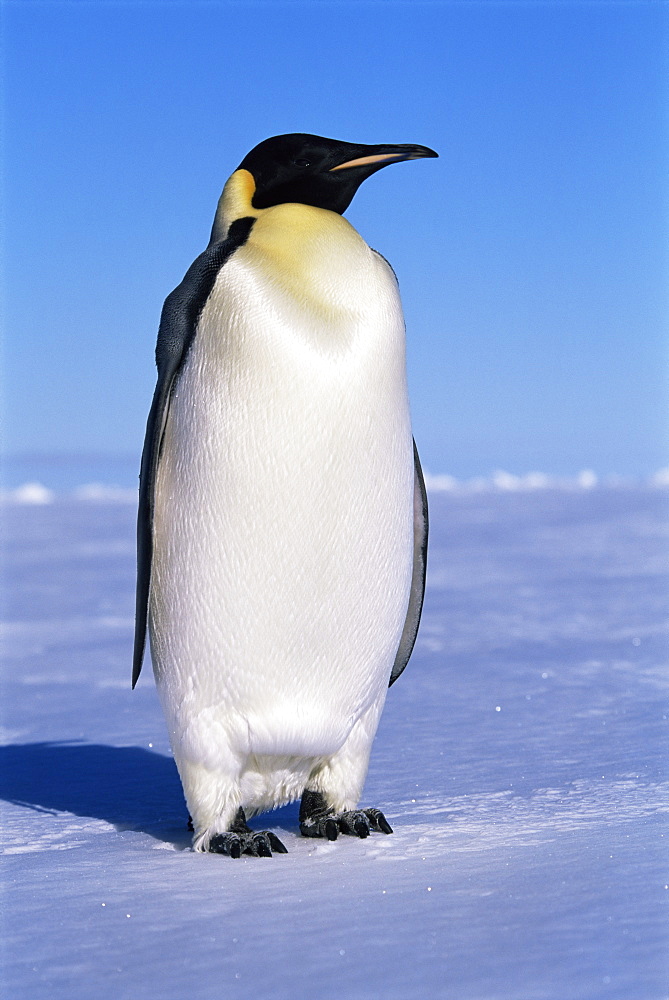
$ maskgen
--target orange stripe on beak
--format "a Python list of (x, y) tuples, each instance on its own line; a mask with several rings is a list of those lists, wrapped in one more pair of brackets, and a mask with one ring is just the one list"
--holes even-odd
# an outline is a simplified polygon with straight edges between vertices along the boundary
[(331, 168), (329, 172), (357, 166), (367, 165), (375, 163), (380, 163), (389, 161), (409, 158), (405, 153), (385, 153), (365, 156), (348, 161)]

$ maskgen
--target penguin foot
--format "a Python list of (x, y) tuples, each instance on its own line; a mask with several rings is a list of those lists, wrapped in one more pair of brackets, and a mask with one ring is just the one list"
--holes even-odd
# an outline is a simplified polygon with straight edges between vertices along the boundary
[(393, 832), (383, 813), (378, 809), (372, 808), (361, 810), (348, 810), (335, 813), (332, 808), (328, 808), (322, 793), (305, 791), (302, 797), (299, 820), (301, 835), (308, 837), (318, 837), (332, 841), (336, 840), (340, 832), (364, 839), (373, 831), (389, 834)]
[(242, 854), (258, 857), (272, 857), (273, 853), (282, 854), (288, 853), (287, 849), (278, 837), (271, 831), (254, 831), (247, 825), (244, 810), (240, 807), (228, 832), (213, 835), (209, 841), (208, 852), (226, 855), (238, 859)]
[(240, 858), (242, 854), (257, 857), (272, 857), (273, 853), (282, 854), (288, 853), (286, 847), (275, 834), (270, 831), (252, 831), (248, 834), (239, 834), (231, 832), (213, 835), (209, 843), (208, 852), (227, 855), (233, 858)]

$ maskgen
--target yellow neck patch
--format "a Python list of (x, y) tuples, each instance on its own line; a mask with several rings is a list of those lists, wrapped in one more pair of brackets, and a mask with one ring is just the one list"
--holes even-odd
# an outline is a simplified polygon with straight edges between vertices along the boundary
[(251, 173), (244, 169), (237, 169), (230, 177), (226, 183), (219, 200), (212, 231), (211, 242), (217, 242), (225, 238), (230, 225), (236, 220), (241, 218), (252, 217), (258, 218), (261, 210), (253, 208), (252, 199), (256, 189), (255, 181)]
[[(211, 244), (225, 239), (230, 226), (238, 219), (251, 217), (257, 220), (248, 238), (240, 258), (248, 261), (277, 288), (281, 288), (292, 300), (301, 302), (314, 312), (331, 317), (345, 307), (338, 287), (355, 285), (356, 276), (366, 266), (369, 249), (351, 224), (337, 213), (300, 203), (283, 203), (264, 209), (253, 208), (252, 201), (256, 188), (252, 174), (244, 169), (238, 169), (228, 178), (219, 201), (212, 231)], [(333, 280), (337, 275), (341, 281)]]

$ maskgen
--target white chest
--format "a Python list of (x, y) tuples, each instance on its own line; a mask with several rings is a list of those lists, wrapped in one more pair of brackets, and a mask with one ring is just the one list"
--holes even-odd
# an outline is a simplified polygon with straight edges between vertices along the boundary
[(404, 622), (411, 579), (413, 460), (405, 377), (403, 320), (395, 280), (389, 268), (341, 218), (334, 231), (291, 226), (292, 241), (274, 239), (275, 228), (256, 223), (250, 241), (224, 265), (199, 321), (197, 333), (172, 399), (157, 484), (154, 571), (151, 605), (152, 641), (157, 678), (182, 700), (188, 696), (238, 719), (255, 753), (325, 753), (344, 740), (354, 721), (384, 690)]

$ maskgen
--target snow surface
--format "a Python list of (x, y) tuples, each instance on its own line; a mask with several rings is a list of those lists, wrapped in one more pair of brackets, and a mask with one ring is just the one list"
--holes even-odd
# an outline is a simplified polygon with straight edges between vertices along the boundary
[(129, 691), (134, 575), (134, 507), (125, 491), (83, 490), (67, 500), (32, 488), (3, 507), (7, 530), (1, 791), (4, 852), (3, 996), (13, 999), (218, 1000), (222, 998), (375, 1000), (424, 996), (457, 1000), (665, 1000), (669, 996), (666, 708), (667, 492), (660, 488), (523, 489), (499, 483), (497, 490), (444, 490), (433, 494), (428, 596), (417, 648), (405, 674), (391, 690), (373, 753), (363, 804), (383, 807), (395, 833), (323, 844), (298, 837), (295, 805), (253, 823), (273, 826), (291, 851), (284, 857), (235, 860), (190, 852), (185, 809), (150, 674), (146, 668), (136, 692)]

